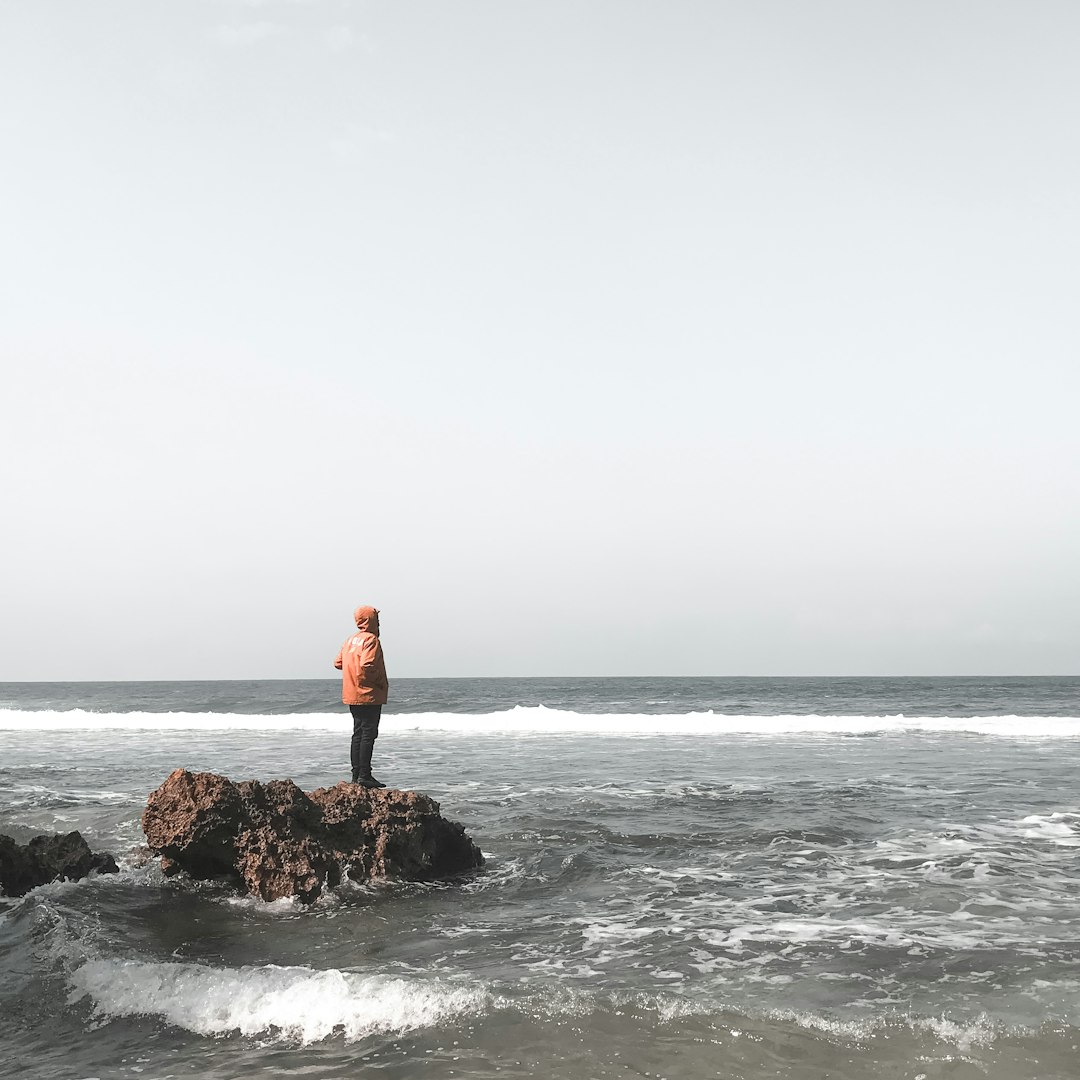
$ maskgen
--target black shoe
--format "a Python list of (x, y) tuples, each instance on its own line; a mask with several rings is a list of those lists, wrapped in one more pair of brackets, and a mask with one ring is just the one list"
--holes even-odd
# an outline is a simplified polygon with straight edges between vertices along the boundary
[(365, 777), (363, 775), (352, 782), (367, 789), (377, 789), (386, 787), (372, 776), (369, 775)]

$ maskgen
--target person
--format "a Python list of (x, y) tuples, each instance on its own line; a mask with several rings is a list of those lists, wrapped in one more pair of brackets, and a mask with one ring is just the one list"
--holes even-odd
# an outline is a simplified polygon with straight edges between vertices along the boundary
[(379, 637), (379, 611), (369, 606), (359, 606), (354, 613), (356, 632), (346, 639), (333, 664), (342, 671), (342, 701), (349, 707), (353, 720), (351, 748), (352, 783), (369, 788), (382, 788), (387, 786), (374, 778), (371, 769), (373, 746), (378, 734), (382, 708), (388, 698), (388, 685), (382, 648)]

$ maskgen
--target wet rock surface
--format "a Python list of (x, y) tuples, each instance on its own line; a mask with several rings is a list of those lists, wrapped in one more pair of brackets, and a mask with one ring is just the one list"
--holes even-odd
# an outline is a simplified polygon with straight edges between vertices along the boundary
[(19, 844), (10, 836), (0, 834), (0, 891), (10, 897), (22, 896), (33, 888), (59, 880), (80, 880), (92, 872), (117, 873), (119, 869), (110, 853), (94, 853), (78, 831), (65, 834), (44, 834), (33, 837), (25, 844)]
[(354, 881), (385, 879), (424, 881), (450, 878), (483, 865), (483, 856), (460, 825), (442, 818), (437, 801), (413, 791), (369, 789), (346, 783), (305, 793), (290, 780), (235, 782), (214, 773), (193, 773), (178, 768), (150, 796), (141, 822), (151, 851), (161, 857), (162, 870), (168, 875), (184, 872), (196, 880), (225, 880), (266, 901), (294, 895), (304, 902), (314, 901), (325, 887), (335, 887), (346, 874)]

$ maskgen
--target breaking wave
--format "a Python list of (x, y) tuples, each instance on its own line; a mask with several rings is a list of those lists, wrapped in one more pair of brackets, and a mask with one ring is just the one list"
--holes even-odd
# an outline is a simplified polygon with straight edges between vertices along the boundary
[(101, 1019), (141, 1016), (155, 1016), (174, 1026), (203, 1035), (269, 1035), (306, 1044), (341, 1033), (349, 1042), (377, 1034), (398, 1034), (451, 1021), (483, 1011), (492, 1001), (486, 991), (431, 981), (423, 982), (383, 976), (367, 976), (335, 970), (272, 966), (225, 969), (186, 963), (155, 963), (113, 960), (90, 960), (71, 975), (70, 1004), (89, 998), (95, 1015)]
[[(433, 732), (468, 735), (525, 735), (570, 734), (616, 736), (725, 735), (755, 737), (808, 736), (854, 736), (918, 734), (966, 734), (1012, 739), (1080, 739), (1080, 717), (1026, 716), (974, 716), (970, 717), (889, 715), (867, 716), (827, 715), (730, 715), (710, 711), (675, 714), (586, 714), (537, 706), (522, 706), (486, 714), (439, 713), (385, 713), (384, 728), (400, 733)], [(20, 731), (82, 730), (325, 731), (340, 732), (348, 720), (342, 713), (300, 713), (277, 715), (253, 715), (232, 713), (47, 711), (2, 709), (0, 713), (0, 730)]]
[[(618, 1016), (628, 1015), (650, 1025), (697, 1019), (709, 1026), (738, 1026), (753, 1015), (721, 1006), (720, 1011), (673, 995), (610, 995), (576, 991), (540, 991), (513, 1002), (484, 989), (439, 982), (298, 967), (215, 968), (191, 963), (152, 963), (128, 960), (90, 960), (70, 976), (69, 1005), (88, 999), (98, 1021), (147, 1016), (203, 1036), (218, 1037), (236, 1034), (307, 1046), (335, 1036), (351, 1042), (378, 1035), (396, 1035), (452, 1023), (507, 1007), (543, 1022), (562, 1015), (584, 1016), (598, 1010)], [(822, 1035), (841, 1044), (854, 1044), (906, 1030), (967, 1051), (974, 1046), (988, 1046), (1003, 1034), (1032, 1034), (1022, 1027), (996, 1023), (984, 1015), (963, 1021), (896, 1014), (852, 1020), (793, 1010), (766, 1010), (764, 1017)]]

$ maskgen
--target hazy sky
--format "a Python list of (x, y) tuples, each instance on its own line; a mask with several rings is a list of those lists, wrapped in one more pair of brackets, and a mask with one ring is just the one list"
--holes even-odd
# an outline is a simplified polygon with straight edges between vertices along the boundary
[(0, 679), (325, 677), (358, 602), (380, 606), (390, 675), (1080, 673), (1080, 63), (1080, 6), (1069, 2), (465, 2), (0, 0), (0, 360), (3, 366)]

